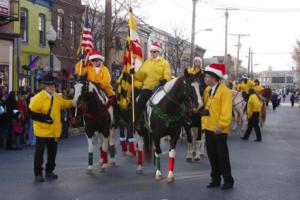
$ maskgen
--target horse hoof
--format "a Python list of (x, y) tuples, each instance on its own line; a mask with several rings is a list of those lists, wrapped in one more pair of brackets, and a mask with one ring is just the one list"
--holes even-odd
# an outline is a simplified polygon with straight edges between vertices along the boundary
[(93, 172), (93, 167), (92, 166), (88, 166), (87, 170), (86, 171), (87, 174), (92, 174)]
[(116, 162), (110, 162), (110, 166), (115, 167), (116, 166)]
[(200, 156), (198, 157), (196, 157), (195, 160), (197, 162), (201, 161), (200, 160)]
[(155, 175), (155, 179), (158, 180), (158, 181), (163, 179), (162, 175)]
[(170, 177), (168, 177), (167, 180), (169, 183), (175, 182), (173, 181), (175, 180), (173, 176)]
[(136, 172), (138, 175), (142, 175), (143, 174), (143, 170), (141, 169), (137, 169)]
[(186, 158), (187, 163), (188, 162), (192, 162), (192, 158)]

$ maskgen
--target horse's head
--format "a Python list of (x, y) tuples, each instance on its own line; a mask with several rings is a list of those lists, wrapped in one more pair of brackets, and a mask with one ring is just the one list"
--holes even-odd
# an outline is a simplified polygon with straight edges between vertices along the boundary
[(189, 74), (188, 72), (187, 74), (187, 70), (185, 70), (184, 75), (184, 85), (185, 97), (185, 101), (188, 107), (190, 107), (191, 110), (196, 112), (197, 111), (203, 106), (203, 103), (201, 97), (201, 90), (204, 85), (199, 78)]
[(82, 101), (88, 104), (90, 104), (96, 107), (104, 105), (106, 103), (107, 99), (105, 95), (96, 85), (96, 84), (90, 81), (85, 80), (80, 82), (79, 82), (74, 85), (75, 90), (75, 94), (73, 95), (76, 97), (77, 101), (75, 102), (80, 102)]

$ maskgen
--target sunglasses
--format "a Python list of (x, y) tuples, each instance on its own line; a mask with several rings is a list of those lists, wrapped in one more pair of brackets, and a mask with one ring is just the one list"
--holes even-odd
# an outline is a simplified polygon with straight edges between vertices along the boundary
[(90, 61), (95, 62), (102, 62), (102, 60), (100, 59), (93, 59)]
[(150, 51), (150, 53), (156, 53), (160, 51), (158, 51)]

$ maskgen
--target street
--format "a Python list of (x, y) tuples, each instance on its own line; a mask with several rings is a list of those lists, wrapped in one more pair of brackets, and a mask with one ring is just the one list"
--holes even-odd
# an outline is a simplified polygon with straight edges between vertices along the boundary
[[(119, 144), (117, 146), (117, 166), (108, 168), (107, 172), (101, 172), (97, 163), (99, 154), (94, 153), (94, 175), (86, 175), (87, 159), (87, 142), (84, 135), (75, 136), (65, 140), (61, 140), (58, 149), (56, 172), (59, 176), (58, 180), (41, 183), (35, 183), (33, 173), (33, 147), (24, 147), (22, 151), (10, 151), (0, 150), (0, 188), (1, 200), (14, 200), (57, 199), (84, 200), (95, 199), (116, 200), (153, 199), (157, 200), (166, 199), (172, 200), (189, 199), (208, 199), (213, 200), (217, 199), (244, 200), (300, 200), (300, 153), (299, 149), (300, 143), (300, 112), (298, 105), (292, 109), (289, 104), (283, 104), (274, 113), (269, 105), (266, 124), (262, 129), (262, 143), (253, 142), (256, 134), (252, 133), (248, 142), (240, 141), (241, 131), (232, 132), (228, 139), (232, 169), (232, 173), (235, 179), (234, 189), (229, 191), (223, 191), (219, 189), (207, 189), (206, 185), (210, 182), (210, 168), (207, 157), (203, 158), (199, 163), (189, 163), (185, 162), (186, 142), (178, 142), (175, 166), (175, 183), (166, 182), (167, 168), (167, 155), (162, 155), (162, 169), (165, 178), (161, 181), (154, 181), (154, 169), (150, 163), (146, 163), (144, 169), (144, 175), (136, 175), (136, 159), (129, 156), (122, 157)], [(168, 150), (165, 145), (163, 151)]]

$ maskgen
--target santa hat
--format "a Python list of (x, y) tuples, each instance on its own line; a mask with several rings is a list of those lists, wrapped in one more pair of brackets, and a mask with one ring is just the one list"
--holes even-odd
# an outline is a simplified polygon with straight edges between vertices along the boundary
[(205, 72), (211, 73), (215, 75), (221, 79), (225, 79), (226, 80), (228, 76), (226, 73), (226, 68), (224, 64), (216, 64), (214, 63), (209, 65), (205, 68)]
[(197, 60), (201, 62), (202, 64), (202, 58), (200, 57), (195, 57), (194, 60), (194, 62)]
[(100, 51), (93, 50), (89, 57), (89, 60), (98, 59), (102, 60), (103, 61), (104, 61), (104, 57)]
[(157, 51), (161, 52), (162, 48), (161, 50), (161, 45), (157, 42), (153, 42), (150, 47), (150, 51)]

